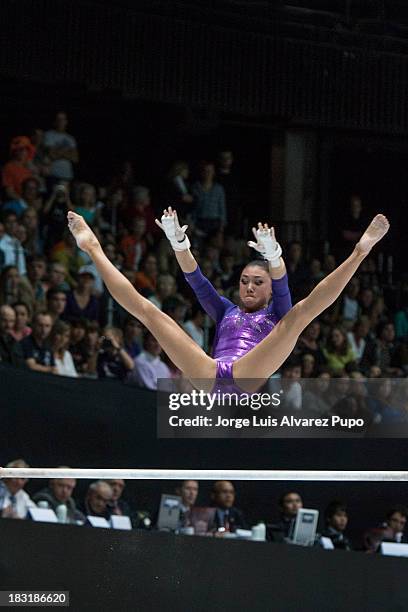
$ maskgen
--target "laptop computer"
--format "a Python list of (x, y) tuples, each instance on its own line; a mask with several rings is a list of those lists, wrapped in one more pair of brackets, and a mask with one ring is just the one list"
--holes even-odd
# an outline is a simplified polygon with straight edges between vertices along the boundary
[(181, 497), (167, 494), (162, 494), (161, 497), (159, 513), (157, 524), (158, 529), (163, 530), (174, 531), (179, 528), (180, 524), (181, 502)]
[(315, 539), (319, 514), (318, 510), (302, 508), (298, 510), (292, 538), (291, 537), (292, 543), (307, 546), (313, 546)]

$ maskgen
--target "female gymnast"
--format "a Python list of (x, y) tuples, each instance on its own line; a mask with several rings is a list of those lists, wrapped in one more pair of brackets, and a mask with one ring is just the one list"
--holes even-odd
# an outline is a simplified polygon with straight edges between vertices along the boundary
[[(111, 294), (121, 306), (140, 321), (154, 336), (172, 361), (195, 386), (207, 392), (213, 390), (215, 382), (220, 379), (240, 381), (240, 388), (248, 392), (253, 392), (277, 370), (291, 353), (300, 334), (307, 325), (335, 301), (372, 248), (388, 231), (389, 223), (385, 216), (379, 214), (374, 218), (348, 258), (337, 268), (320, 282), (307, 297), (291, 308), (285, 275), (286, 271), (281, 255), (281, 249), (275, 239), (273, 228), (260, 224), (254, 232), (257, 242), (247, 243), (262, 254), (268, 264), (271, 275), (262, 262), (252, 262), (241, 272), (240, 287), (241, 309), (219, 296), (208, 280), (203, 277), (191, 252), (185, 226), (179, 227), (176, 213), (170, 207), (162, 216), (160, 225), (170, 241), (182, 270), (205, 308), (218, 324), (213, 358), (207, 355), (173, 320), (140, 294), (106, 257), (98, 240), (82, 217), (72, 211), (68, 212), (68, 225), (79, 247), (91, 257)], [(275, 299), (268, 308), (274, 287)]]

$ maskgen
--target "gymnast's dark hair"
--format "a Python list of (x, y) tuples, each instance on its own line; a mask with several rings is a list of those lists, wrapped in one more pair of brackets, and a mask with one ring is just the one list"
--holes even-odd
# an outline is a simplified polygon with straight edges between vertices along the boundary
[(249, 266), (257, 266), (261, 268), (268, 273), (269, 273), (269, 263), (267, 260), (263, 259), (255, 259), (245, 264), (244, 268), (248, 267)]

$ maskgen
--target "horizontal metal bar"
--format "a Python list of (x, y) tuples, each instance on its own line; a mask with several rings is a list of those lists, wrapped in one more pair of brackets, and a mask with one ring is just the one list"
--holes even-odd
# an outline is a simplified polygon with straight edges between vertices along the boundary
[(232, 480), (299, 481), (408, 481), (408, 471), (350, 471), (328, 470), (235, 470), (221, 469), (215, 470), (185, 469), (146, 469), (64, 468), (0, 468), (0, 478), (64, 478), (87, 479), (128, 479), (145, 480)]

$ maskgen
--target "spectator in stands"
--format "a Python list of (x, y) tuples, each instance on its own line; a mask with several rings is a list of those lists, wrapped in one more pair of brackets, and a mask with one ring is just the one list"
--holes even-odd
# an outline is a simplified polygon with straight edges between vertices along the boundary
[(148, 299), (153, 303), (160, 309), (162, 309), (163, 303), (166, 299), (175, 295), (177, 290), (176, 279), (170, 274), (162, 274), (158, 276), (156, 290)]
[(27, 366), (32, 370), (39, 372), (57, 374), (52, 350), (49, 344), (49, 337), (52, 327), (52, 317), (46, 312), (39, 312), (34, 315), (33, 320), (32, 334), (24, 338), (20, 343)]
[[(87, 331), (87, 324), (85, 320), (78, 319), (71, 322), (71, 333), (69, 349), (73, 359), (76, 371), (81, 375), (82, 374), (88, 373), (88, 366), (89, 354), (88, 345), (86, 337)], [(96, 361), (95, 366), (96, 368)]]
[(169, 316), (181, 326), (183, 326), (184, 322), (187, 312), (188, 307), (184, 299), (180, 296), (172, 296), (165, 299), (162, 305), (162, 311)]
[(304, 296), (306, 290), (311, 282), (311, 275), (307, 266), (303, 261), (303, 253), (302, 244), (298, 241), (293, 241), (288, 245), (286, 259), (285, 259), (288, 276), (289, 285), (291, 290), (295, 294), (296, 298), (293, 301), (299, 301), (297, 300)]
[(308, 378), (315, 377), (316, 373), (316, 366), (315, 359), (313, 355), (309, 353), (304, 353), (301, 358), (301, 366), (302, 370), (301, 375), (302, 378)]
[(115, 238), (118, 231), (118, 218), (119, 210), (124, 208), (124, 196), (123, 189), (119, 188), (115, 189), (109, 189), (103, 199), (100, 195), (100, 199), (104, 201), (100, 211), (100, 227), (102, 231), (110, 231)]
[[(367, 396), (366, 380), (359, 371), (354, 371), (350, 374), (348, 390), (346, 396), (331, 405), (331, 414), (336, 415), (343, 419), (361, 419), (363, 422), (363, 427), (367, 428), (373, 421), (373, 415), (369, 407)], [(361, 426), (356, 426), (355, 431), (362, 431)], [(343, 428), (350, 432), (354, 430), (351, 428)], [(336, 428), (342, 429), (341, 424)]]
[(348, 550), (352, 549), (351, 543), (349, 539), (345, 534), (345, 530), (347, 529), (348, 521), (348, 514), (346, 505), (342, 502), (338, 500), (333, 500), (327, 507), (324, 512), (325, 522), (325, 528), (321, 535), (330, 539), (336, 549)]
[(238, 175), (233, 168), (234, 162), (233, 151), (226, 149), (219, 152), (217, 158), (217, 181), (223, 188), (225, 193), (226, 207), (226, 213), (229, 220), (229, 228), (232, 233), (237, 236), (242, 234), (243, 213), (241, 201), (241, 188)]
[(110, 191), (113, 192), (120, 189), (123, 193), (123, 199), (124, 205), (131, 201), (132, 191), (136, 181), (134, 167), (131, 161), (125, 160), (121, 162), (119, 167), (115, 175), (112, 180), (110, 187)]
[(316, 379), (311, 379), (306, 387), (302, 397), (302, 408), (306, 411), (322, 415), (327, 414), (330, 410), (330, 403), (328, 393), (331, 377), (327, 368), (321, 368)]
[[(1, 248), (0, 249), (0, 271), (2, 270), (5, 262), (5, 254)], [(3, 237), (4, 237), (5, 233), (5, 228), (3, 223), (1, 221), (0, 223), (0, 242)]]
[(20, 218), (27, 209), (30, 208), (34, 209), (36, 212), (41, 210), (42, 200), (39, 191), (39, 181), (34, 177), (30, 177), (23, 182), (21, 188), (21, 196), (17, 199), (13, 199), (6, 202), (3, 206), (2, 211), (9, 211), (15, 213)]
[(316, 319), (309, 324), (299, 338), (294, 351), (296, 355), (306, 353), (311, 354), (315, 359), (316, 366), (320, 367), (327, 362), (320, 344), (319, 340), (321, 332), (321, 327), (320, 322)]
[(76, 287), (76, 279), (79, 269), (87, 263), (85, 257), (81, 254), (77, 248), (75, 240), (69, 231), (64, 233), (62, 240), (54, 245), (50, 253), (50, 260), (62, 264), (66, 270), (66, 279), (71, 287)]
[(201, 348), (204, 348), (204, 326), (205, 314), (199, 304), (195, 302), (192, 307), (191, 312), (191, 317), (186, 322), (182, 324), (183, 329), (186, 331)]
[(128, 317), (125, 322), (124, 329), (124, 347), (126, 351), (133, 359), (138, 356), (141, 352), (143, 343), (143, 328), (140, 322), (136, 319), (132, 317)]
[(93, 483), (89, 487), (82, 508), (83, 513), (87, 516), (95, 516), (104, 518), (109, 521), (112, 511), (111, 505), (113, 497), (113, 489), (106, 481), (100, 480)]
[(33, 128), (30, 137), (31, 142), (35, 148), (35, 154), (32, 162), (37, 171), (36, 177), (39, 182), (40, 193), (45, 193), (46, 189), (46, 184), (45, 177), (49, 176), (51, 164), (51, 161), (44, 146), (44, 130), (40, 128)]
[(157, 257), (151, 252), (150, 252), (145, 255), (140, 264), (140, 271), (136, 272), (134, 283), (135, 287), (144, 294), (152, 294), (156, 288), (158, 275)]
[(33, 292), (26, 278), (20, 276), (18, 269), (14, 266), (6, 266), (2, 271), (0, 275), (0, 303), (13, 305), (20, 301), (25, 301), (31, 310), (35, 303)]
[(222, 251), (220, 255), (220, 275), (221, 285), (224, 290), (230, 287), (236, 283), (237, 279), (237, 269), (235, 263), (234, 255), (228, 251)]
[(150, 515), (147, 511), (134, 510), (127, 501), (122, 498), (122, 495), (125, 488), (125, 481), (121, 479), (112, 479), (108, 480), (103, 480), (112, 488), (112, 496), (110, 504), (110, 509), (111, 515), (129, 516), (133, 528), (138, 529), (150, 529), (152, 523)]
[(180, 496), (181, 500), (180, 527), (186, 527), (191, 525), (191, 515), (197, 499), (199, 490), (199, 483), (195, 480), (184, 480), (177, 486), (175, 491), (176, 495)]
[(341, 223), (341, 235), (340, 239), (341, 243), (341, 255), (348, 256), (354, 246), (362, 236), (367, 224), (367, 219), (363, 212), (363, 207), (361, 197), (356, 194), (352, 194), (350, 200), (350, 205), (349, 210)]
[(347, 285), (339, 302), (339, 314), (344, 327), (349, 330), (359, 317), (359, 304), (357, 299), (360, 289), (360, 283), (358, 277), (354, 276)]
[(49, 289), (46, 295), (47, 311), (51, 316), (54, 324), (63, 314), (65, 310), (67, 302), (67, 297), (65, 293), (57, 289)]
[(385, 517), (385, 521), (377, 528), (371, 529), (365, 532), (363, 536), (363, 543), (364, 549), (368, 552), (373, 553), (378, 551), (382, 542), (391, 542), (406, 543), (407, 538), (406, 537), (405, 530), (408, 514), (408, 509), (402, 505), (396, 505), (388, 511)]
[(192, 193), (194, 200), (194, 208), (193, 215), (198, 228), (206, 234), (224, 227), (227, 222), (227, 218), (224, 189), (219, 183), (215, 181), (215, 168), (213, 162), (202, 161), (199, 166), (199, 180), (194, 183), (192, 187)]
[(40, 308), (44, 307), (46, 303), (46, 293), (47, 285), (45, 280), (47, 269), (47, 261), (44, 256), (37, 255), (28, 259), (27, 264), (27, 278), (36, 302), (35, 307)]
[(4, 229), (5, 230), (3, 235), (0, 239), (0, 251), (2, 251), (4, 256), (3, 265), (4, 266), (14, 265), (18, 270), (20, 275), (26, 275), (26, 258), (21, 244), (16, 235), (18, 231), (18, 222), (16, 214), (12, 212), (4, 213), (3, 219)]
[[(377, 295), (379, 293), (382, 283), (376, 260), (373, 256), (368, 256), (364, 262), (359, 271), (359, 276), (362, 288), (371, 287)], [(381, 270), (381, 274), (384, 272)]]
[(120, 515), (131, 516), (131, 512), (129, 504), (122, 497), (123, 492), (125, 488), (125, 481), (122, 479), (109, 479), (102, 481), (106, 483), (112, 488), (112, 495), (110, 503), (111, 510), (111, 514), (116, 515)]
[(68, 210), (73, 210), (74, 207), (70, 199), (69, 189), (65, 184), (57, 183), (54, 186), (49, 197), (44, 206), (42, 213), (43, 222), (45, 227), (46, 244), (45, 248), (48, 253), (53, 247), (63, 239), (66, 228), (66, 217)]
[(163, 196), (163, 207), (171, 206), (179, 211), (180, 220), (185, 220), (192, 207), (193, 200), (193, 196), (190, 194), (187, 180), (189, 176), (189, 167), (187, 162), (178, 160), (172, 164), (167, 176), (166, 184)]
[(128, 205), (121, 215), (121, 219), (125, 226), (126, 227), (133, 227), (133, 220), (138, 217), (141, 217), (145, 219), (146, 227), (146, 235), (145, 237), (150, 247), (152, 245), (154, 236), (158, 236), (159, 229), (155, 223), (155, 214), (151, 202), (150, 190), (147, 187), (139, 185), (134, 187), (132, 190), (132, 199), (130, 205)]
[(134, 359), (134, 368), (129, 380), (149, 389), (157, 390), (157, 379), (167, 379), (171, 378), (171, 373), (169, 368), (163, 361), (160, 356), (162, 352), (161, 346), (150, 332), (146, 332), (143, 351)]
[(311, 260), (309, 268), (310, 274), (314, 285), (317, 285), (325, 276), (326, 275), (322, 268), (322, 265), (320, 260), (316, 258), (315, 258)]
[(365, 351), (367, 344), (366, 340), (370, 330), (370, 326), (369, 321), (366, 317), (362, 317), (355, 322), (351, 331), (347, 332), (347, 339), (352, 350), (355, 356), (355, 360), (358, 365), (360, 363)]
[(216, 481), (213, 486), (211, 496), (212, 503), (216, 509), (213, 524), (208, 527), (217, 535), (221, 535), (226, 532), (234, 532), (238, 529), (248, 529), (248, 525), (244, 516), (243, 512), (234, 506), (236, 494), (233, 484), (229, 481)]
[(60, 180), (68, 183), (74, 179), (74, 164), (78, 163), (78, 158), (77, 143), (73, 136), (67, 133), (68, 119), (66, 112), (61, 111), (56, 113), (54, 129), (47, 131), (44, 136), (44, 143), (51, 161), (49, 176), (52, 180), (49, 182), (53, 185)]
[(144, 217), (134, 217), (132, 225), (132, 232), (121, 240), (120, 244), (120, 248), (125, 258), (125, 266), (132, 269), (137, 270), (139, 269), (139, 264), (146, 253), (147, 245), (145, 237), (146, 229), (146, 221)]
[(336, 267), (337, 265), (335, 256), (332, 254), (328, 253), (324, 258), (323, 263), (323, 272), (327, 275), (331, 273)]
[(371, 317), (371, 313), (375, 298), (374, 290), (370, 287), (366, 287), (361, 290), (359, 298), (359, 302), (361, 311), (361, 316), (366, 316), (369, 318)]
[(27, 253), (26, 244), (26, 242), (28, 239), (27, 231), (25, 227), (22, 223), (19, 223), (16, 231), (15, 236), (19, 241), (20, 242), (25, 253)]
[(31, 334), (32, 330), (29, 325), (31, 317), (29, 308), (26, 303), (22, 302), (18, 302), (14, 304), (13, 308), (16, 315), (16, 318), (13, 330), (9, 332), (17, 342), (20, 342), (22, 339)]
[(349, 344), (347, 338), (345, 331), (337, 325), (330, 330), (328, 338), (326, 342), (326, 346), (323, 350), (328, 366), (332, 371), (334, 373), (341, 373), (345, 370), (346, 366), (356, 361), (356, 357)]
[(303, 502), (301, 496), (296, 492), (290, 491), (283, 494), (278, 501), (278, 505), (280, 513), (280, 520), (275, 523), (267, 524), (267, 539), (276, 542), (282, 542), (286, 539), (292, 537), (298, 510), (303, 507)]
[(70, 377), (78, 377), (78, 373), (76, 371), (72, 356), (68, 348), (70, 341), (70, 333), (71, 329), (70, 325), (62, 321), (56, 320), (53, 325), (50, 336), (50, 343), (53, 353), (55, 364), (57, 374)]
[(81, 215), (91, 227), (99, 226), (99, 209), (96, 200), (96, 191), (94, 186), (88, 183), (83, 183), (80, 187), (78, 197), (78, 203), (74, 209), (76, 213)]
[(403, 292), (401, 302), (401, 306), (395, 315), (394, 319), (395, 333), (396, 339), (406, 341), (408, 340), (408, 289), (406, 288)]
[[(26, 492), (24, 488), (28, 481), (26, 478), (5, 478), (0, 481), (0, 517), (5, 518), (25, 519), (29, 509), (36, 506), (34, 502)], [(30, 466), (22, 459), (17, 459), (8, 463), (5, 468), (29, 468)]]
[(366, 369), (373, 365), (378, 366), (383, 374), (389, 376), (403, 376), (402, 359), (407, 359), (404, 356), (404, 346), (395, 343), (395, 330), (392, 322), (383, 322), (378, 327), (376, 340), (367, 347), (363, 356), (361, 367)]
[(48, 289), (56, 289), (65, 293), (70, 290), (70, 285), (65, 281), (66, 275), (66, 271), (65, 267), (61, 264), (57, 263), (51, 263), (49, 266), (48, 276), (47, 277), (48, 285)]
[(40, 234), (39, 221), (38, 213), (34, 208), (30, 207), (23, 212), (21, 220), (22, 224), (26, 231), (26, 239), (24, 242), (24, 248), (27, 256), (31, 256), (31, 257), (42, 254), (44, 250), (43, 245), (43, 241)]
[(368, 405), (371, 412), (374, 416), (374, 422), (380, 422), (385, 425), (392, 424), (399, 424), (403, 422), (407, 422), (407, 416), (406, 412), (398, 408), (395, 403), (393, 395), (393, 388), (390, 378), (383, 378), (379, 380), (371, 380), (368, 386), (369, 397), (368, 398)]
[(89, 378), (97, 378), (97, 362), (100, 346), (100, 325), (95, 321), (89, 321), (86, 326), (86, 332), (84, 340), (85, 350), (85, 361), (82, 367), (82, 371), (83, 375)]
[(371, 328), (373, 329), (379, 325), (388, 322), (389, 319), (388, 316), (387, 308), (385, 304), (384, 297), (379, 295), (375, 298), (373, 306), (371, 310), (370, 323)]
[(70, 320), (83, 318), (89, 320), (98, 320), (99, 316), (99, 299), (93, 293), (95, 278), (94, 274), (89, 266), (82, 266), (78, 272), (77, 286), (67, 294), (67, 301), (63, 319)]
[[(77, 507), (72, 495), (76, 485), (76, 480), (69, 478), (58, 478), (54, 479), (50, 479), (47, 487), (41, 490), (32, 497), (36, 504), (41, 501), (47, 502), (49, 507), (55, 512), (58, 506), (62, 504), (66, 506), (67, 510), (67, 522), (73, 523), (80, 522), (85, 522), (85, 516)], [(67, 466), (58, 466), (62, 468)]]
[(99, 378), (116, 378), (122, 380), (126, 378), (129, 372), (133, 371), (134, 365), (133, 360), (124, 348), (123, 333), (120, 329), (108, 326), (103, 329), (104, 338), (97, 360), (97, 372)]
[[(302, 409), (302, 389), (299, 381), (302, 372), (301, 368), (302, 366), (301, 361), (296, 355), (291, 355), (284, 363), (281, 367), (281, 377), (279, 383), (280, 387), (284, 390), (281, 400), (280, 409), (290, 411)], [(276, 379), (272, 378), (269, 380), (274, 384)]]
[(14, 329), (16, 319), (16, 315), (12, 307), (8, 305), (2, 305), (0, 308), (0, 362), (8, 363), (16, 367), (24, 367), (24, 357), (19, 343), (13, 338), (12, 333)]
[(18, 200), (22, 194), (22, 186), (25, 181), (33, 176), (31, 161), (34, 155), (34, 147), (27, 136), (18, 136), (12, 139), (10, 146), (10, 160), (4, 166), (2, 170), (2, 183), (6, 196), (7, 200)]

